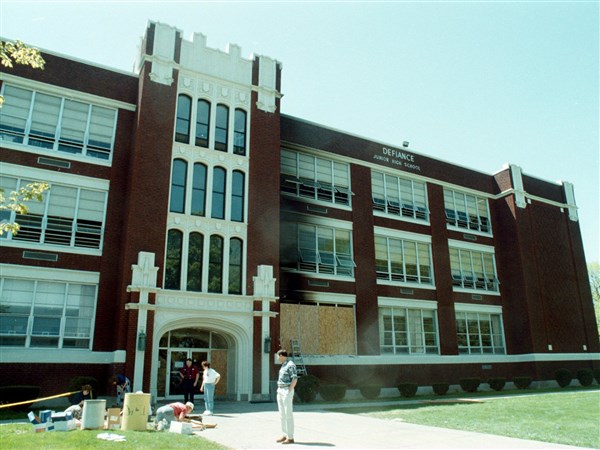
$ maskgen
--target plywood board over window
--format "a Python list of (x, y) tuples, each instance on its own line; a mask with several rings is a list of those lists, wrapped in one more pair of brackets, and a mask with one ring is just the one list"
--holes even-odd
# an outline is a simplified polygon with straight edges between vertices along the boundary
[(280, 327), (281, 345), (287, 349), (290, 345), (290, 340), (300, 340), (302, 353), (307, 355), (314, 354), (356, 354), (355, 327), (355, 316), (353, 307), (343, 307), (327, 304), (281, 304), (280, 311)]

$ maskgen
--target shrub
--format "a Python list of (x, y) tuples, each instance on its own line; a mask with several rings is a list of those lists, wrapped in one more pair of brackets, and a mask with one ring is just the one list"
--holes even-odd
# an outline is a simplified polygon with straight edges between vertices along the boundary
[(314, 401), (319, 391), (320, 386), (320, 382), (318, 378), (314, 376), (310, 375), (306, 375), (299, 377), (295, 389), (295, 391), (299, 398), (302, 402), (307, 403)]
[(440, 395), (444, 395), (448, 392), (449, 388), (449, 383), (434, 383), (433, 385), (432, 383), (432, 388), (435, 394)]
[(514, 385), (519, 389), (526, 389), (530, 386), (532, 381), (532, 377), (526, 376), (521, 376), (517, 377), (514, 377), (513, 380)]
[(572, 380), (572, 376), (571, 372), (567, 369), (563, 368), (555, 371), (555, 379), (561, 388), (568, 386), (569, 386)]
[[(89, 384), (92, 388), (92, 398), (96, 399), (96, 394), (98, 390), (98, 382), (96, 378), (89, 376), (78, 376), (73, 378), (69, 381), (68, 388), (68, 392), (76, 391), (80, 391), (83, 385)], [(73, 402), (74, 394), (68, 397), (71, 404)]]
[(594, 377), (597, 383), (600, 384), (600, 369), (594, 369), (593, 372)]
[(381, 387), (380, 385), (372, 384), (366, 384), (368, 385), (363, 385), (359, 387), (360, 392), (362, 396), (366, 399), (375, 399), (379, 396), (381, 391)]
[(347, 388), (346, 384), (331, 384), (327, 385), (321, 385), (319, 392), (325, 401), (338, 401), (342, 400), (345, 396)]
[(489, 378), (488, 383), (490, 388), (496, 391), (501, 391), (504, 387), (506, 383), (506, 379), (503, 377), (497, 377), (493, 378)]
[(413, 397), (415, 396), (418, 389), (418, 384), (416, 383), (402, 383), (397, 386), (397, 387), (399, 391), (402, 396), (408, 398)]
[(32, 401), (25, 404), (10, 407), (10, 409), (17, 411), (27, 411), (32, 403), (39, 397), (40, 390), (40, 386), (22, 385), (17, 385), (13, 386), (4, 386), (0, 387), (0, 403), (5, 404), (11, 404), (30, 400)]
[(581, 385), (584, 386), (589, 386), (593, 383), (594, 379), (593, 371), (591, 369), (587, 368), (583, 368), (576, 371), (576, 377)]
[(476, 392), (480, 384), (480, 379), (475, 377), (461, 379), (460, 378), (459, 383), (464, 392)]

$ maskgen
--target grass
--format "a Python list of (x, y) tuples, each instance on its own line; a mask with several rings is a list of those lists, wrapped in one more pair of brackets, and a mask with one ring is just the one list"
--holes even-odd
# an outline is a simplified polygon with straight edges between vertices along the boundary
[(342, 412), (361, 414), (383, 419), (400, 420), (410, 423), (438, 427), (486, 433), (524, 439), (600, 449), (600, 391), (596, 389), (583, 391), (564, 391), (539, 395), (481, 398), (480, 400), (463, 403), (454, 398), (455, 403), (443, 403), (445, 397), (437, 397), (438, 402), (411, 404), (400, 406), (386, 406), (382, 408), (361, 408), (338, 410)]
[[(192, 448), (206, 450), (226, 450), (227, 448), (199, 436), (179, 435), (165, 432), (141, 431), (84, 430), (67, 432), (52, 432), (34, 433), (32, 426), (28, 424), (2, 424), (0, 428), (0, 449), (33, 448), (40, 450), (49, 450), (58, 449), (62, 450), (101, 449), (137, 450), (148, 449), (187, 449)], [(127, 437), (125, 442), (115, 442), (99, 439), (95, 436), (102, 433), (113, 433)]]

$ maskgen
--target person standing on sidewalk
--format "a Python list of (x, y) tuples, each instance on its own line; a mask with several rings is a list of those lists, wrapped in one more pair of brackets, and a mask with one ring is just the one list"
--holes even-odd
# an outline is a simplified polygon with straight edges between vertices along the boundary
[(294, 394), (294, 389), (298, 379), (296, 365), (291, 359), (288, 359), (288, 352), (284, 349), (280, 349), (277, 353), (279, 361), (282, 365), (280, 369), (277, 384), (277, 402), (281, 420), (281, 428), (284, 435), (275, 442), (285, 444), (294, 444), (294, 438), (293, 400)]
[(193, 359), (189, 358), (185, 361), (185, 365), (180, 371), (180, 375), (182, 382), (182, 388), (184, 395), (184, 402), (187, 403), (188, 401), (192, 403), (194, 402), (194, 390), (198, 383), (200, 371), (193, 363)]
[(216, 384), (220, 381), (220, 374), (216, 371), (210, 367), (210, 363), (208, 361), (204, 361), (201, 363), (203, 370), (203, 380), (200, 388), (200, 392), (204, 392), (205, 410), (203, 415), (212, 415), (214, 410), (214, 396)]

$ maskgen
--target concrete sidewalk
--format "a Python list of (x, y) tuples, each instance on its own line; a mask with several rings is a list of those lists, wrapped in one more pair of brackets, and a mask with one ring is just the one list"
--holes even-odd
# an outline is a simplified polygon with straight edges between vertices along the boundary
[[(354, 414), (344, 414), (336, 407), (337, 412), (327, 411), (321, 405), (303, 404), (294, 405), (295, 429), (295, 444), (284, 445), (274, 442), (281, 436), (279, 416), (276, 403), (217, 402), (215, 403), (216, 414), (203, 419), (205, 423), (217, 424), (216, 428), (201, 432), (202, 437), (233, 449), (297, 449), (301, 448), (322, 449), (494, 449), (582, 449), (577, 447), (456, 430), (438, 428), (411, 424), (398, 421), (372, 418)], [(362, 408), (369, 405), (361, 402)], [(357, 406), (348, 403), (344, 406)]]

